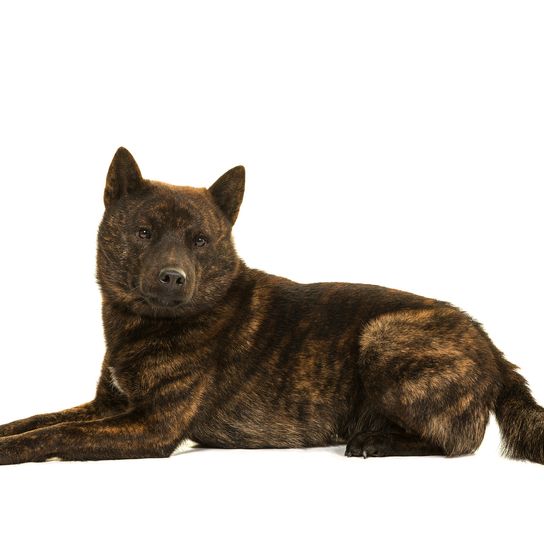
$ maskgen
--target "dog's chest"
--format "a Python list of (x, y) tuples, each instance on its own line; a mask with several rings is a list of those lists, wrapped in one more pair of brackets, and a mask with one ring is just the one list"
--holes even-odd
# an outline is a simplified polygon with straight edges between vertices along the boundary
[(117, 366), (109, 366), (107, 370), (107, 378), (113, 389), (122, 395), (127, 397), (135, 401), (150, 394), (150, 391), (156, 383), (164, 379), (164, 373), (157, 371), (153, 372), (149, 369), (143, 368), (139, 369), (129, 368), (125, 368), (121, 365)]
[(127, 394), (119, 380), (115, 368), (110, 366), (109, 368), (108, 366), (110, 382), (114, 388), (115, 389), (122, 394), (125, 395)]
[(199, 391), (205, 382), (210, 373), (207, 365), (198, 358), (188, 354), (165, 354), (158, 351), (151, 356), (144, 357), (140, 360), (117, 358), (110, 358), (111, 363), (106, 367), (104, 376), (112, 389), (135, 403), (152, 401), (153, 397), (159, 398), (167, 394), (173, 400), (178, 392), (180, 402), (189, 402), (192, 395), (188, 393)]

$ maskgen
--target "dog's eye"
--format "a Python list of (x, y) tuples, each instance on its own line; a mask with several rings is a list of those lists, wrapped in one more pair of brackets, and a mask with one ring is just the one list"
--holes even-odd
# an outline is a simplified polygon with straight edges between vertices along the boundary
[(208, 242), (207, 238), (204, 235), (200, 234), (196, 236), (195, 236), (193, 240), (194, 245), (197, 247), (201, 247), (205, 246)]
[(151, 237), (151, 230), (146, 228), (140, 228), (138, 231), (138, 236), (143, 239), (150, 239)]

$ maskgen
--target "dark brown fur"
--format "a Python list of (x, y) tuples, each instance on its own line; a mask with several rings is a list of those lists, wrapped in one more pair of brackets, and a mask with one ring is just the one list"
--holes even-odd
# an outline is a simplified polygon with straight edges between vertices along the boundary
[[(98, 238), (97, 275), (103, 298), (103, 318), (107, 349), (94, 401), (59, 413), (40, 415), (0, 426), (0, 464), (42, 461), (56, 456), (66, 460), (87, 460), (169, 456), (185, 437), (205, 446), (253, 448), (308, 447), (347, 442), (347, 456), (424, 455), (461, 455), (474, 452), (482, 440), (490, 412), (495, 411), (503, 435), (506, 455), (544, 463), (544, 410), (535, 403), (523, 379), (494, 346), (479, 324), (455, 307), (443, 302), (379, 286), (333, 283), (304, 285), (248, 268), (236, 255), (230, 234), (243, 197), (244, 173), (242, 166), (225, 173), (209, 190), (175, 186), (144, 180), (132, 156), (121, 147), (114, 158), (108, 174), (104, 198), (106, 207)], [(186, 274), (179, 288), (167, 278), (158, 282), (157, 276), (166, 266)]]

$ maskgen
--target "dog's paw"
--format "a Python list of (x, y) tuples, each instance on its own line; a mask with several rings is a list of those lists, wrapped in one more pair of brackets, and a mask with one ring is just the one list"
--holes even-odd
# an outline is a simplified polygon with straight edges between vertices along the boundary
[(381, 433), (367, 433), (361, 432), (351, 438), (346, 447), (345, 456), (350, 457), (362, 457), (366, 459), (368, 457), (381, 457), (389, 454), (391, 447), (388, 435)]

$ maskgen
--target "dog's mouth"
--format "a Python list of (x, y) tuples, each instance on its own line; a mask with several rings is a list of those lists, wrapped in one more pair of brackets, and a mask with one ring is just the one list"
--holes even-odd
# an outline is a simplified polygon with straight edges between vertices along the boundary
[(179, 312), (182, 307), (186, 306), (190, 303), (192, 296), (192, 290), (188, 286), (173, 292), (166, 289), (160, 289), (155, 286), (148, 286), (141, 284), (136, 283), (133, 289), (136, 293), (137, 302), (141, 311), (145, 311), (142, 305), (148, 307), (154, 315), (162, 312), (166, 315), (172, 315), (172, 312)]
[(153, 307), (168, 308), (175, 308), (183, 304), (184, 300), (176, 298), (166, 298), (151, 296), (145, 296), (144, 299), (149, 305)]

